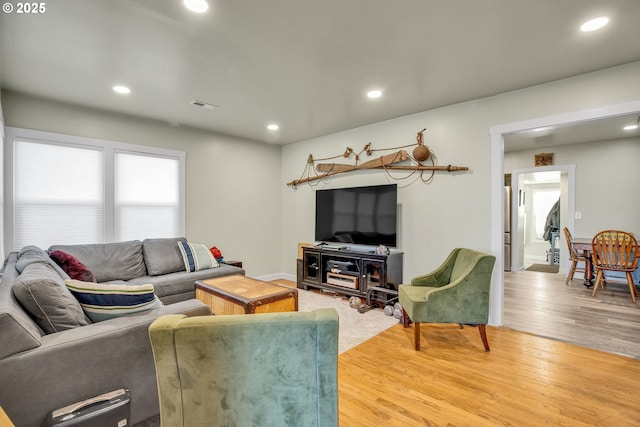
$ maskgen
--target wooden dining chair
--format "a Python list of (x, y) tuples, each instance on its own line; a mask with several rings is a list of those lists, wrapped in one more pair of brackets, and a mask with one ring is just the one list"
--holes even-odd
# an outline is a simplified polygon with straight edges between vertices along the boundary
[[(563, 227), (563, 233), (565, 237), (568, 248), (569, 253), (569, 257), (572, 262), (570, 269), (567, 275), (566, 284), (567, 286), (571, 280), (572, 280), (576, 271), (580, 272), (584, 272), (586, 267), (587, 261), (583, 253), (578, 253), (574, 247), (572, 242), (573, 240), (571, 233), (567, 227)], [(578, 267), (578, 262), (582, 262), (583, 267)]]
[(640, 256), (640, 249), (636, 238), (630, 233), (617, 230), (605, 230), (596, 234), (592, 240), (592, 258), (594, 267), (597, 272), (592, 295), (594, 297), (599, 285), (604, 289), (604, 271), (625, 272), (632, 300), (635, 304), (638, 294), (632, 274), (638, 267), (638, 259)]

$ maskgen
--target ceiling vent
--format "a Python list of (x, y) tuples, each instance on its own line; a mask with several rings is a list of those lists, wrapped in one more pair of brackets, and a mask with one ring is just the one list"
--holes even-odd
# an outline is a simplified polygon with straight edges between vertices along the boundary
[(203, 108), (209, 110), (213, 110), (220, 107), (217, 105), (216, 105), (204, 102), (205, 101), (195, 100), (194, 100), (189, 103), (192, 105)]

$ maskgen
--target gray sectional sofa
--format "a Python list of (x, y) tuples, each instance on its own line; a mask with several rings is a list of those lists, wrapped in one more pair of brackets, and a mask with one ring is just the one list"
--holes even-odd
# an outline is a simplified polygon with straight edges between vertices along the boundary
[(131, 392), (131, 425), (159, 413), (154, 363), (147, 328), (158, 316), (166, 314), (211, 315), (211, 309), (194, 298), (194, 280), (244, 273), (243, 269), (223, 264), (217, 267), (193, 272), (186, 272), (177, 244), (181, 239), (150, 239), (141, 241), (88, 245), (54, 245), (49, 250), (60, 250), (74, 256), (94, 274), (97, 282), (124, 284), (153, 284), (155, 293), (164, 304), (160, 307), (95, 323), (91, 322), (63, 282), (70, 277), (41, 249), (31, 246), (10, 254), (5, 261), (0, 287), (0, 404), (17, 427), (39, 426), (49, 411), (122, 387), (128, 387)]

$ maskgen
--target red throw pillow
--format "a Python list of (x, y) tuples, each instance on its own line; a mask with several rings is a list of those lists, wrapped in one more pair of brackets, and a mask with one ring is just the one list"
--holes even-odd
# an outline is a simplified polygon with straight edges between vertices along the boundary
[(220, 250), (215, 246), (214, 245), (211, 249), (210, 247), (210, 252), (212, 253), (213, 257), (217, 259), (222, 258), (222, 254)]
[(68, 274), (71, 279), (79, 280), (87, 282), (96, 282), (94, 274), (83, 264), (76, 258), (72, 255), (62, 251), (56, 250), (49, 254), (50, 258), (57, 264)]

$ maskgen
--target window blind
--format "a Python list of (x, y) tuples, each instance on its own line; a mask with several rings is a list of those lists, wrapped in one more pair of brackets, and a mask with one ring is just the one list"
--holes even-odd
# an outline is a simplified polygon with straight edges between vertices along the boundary
[(179, 158), (145, 155), (137, 153), (115, 152), (115, 237), (117, 241), (137, 239), (141, 240), (148, 237), (174, 237), (179, 235), (179, 211), (180, 207), (179, 188)]
[(26, 245), (35, 245), (45, 249), (55, 243), (88, 243), (104, 241), (104, 164), (102, 151), (92, 147), (70, 146), (16, 139), (14, 147), (14, 247), (20, 248)]

